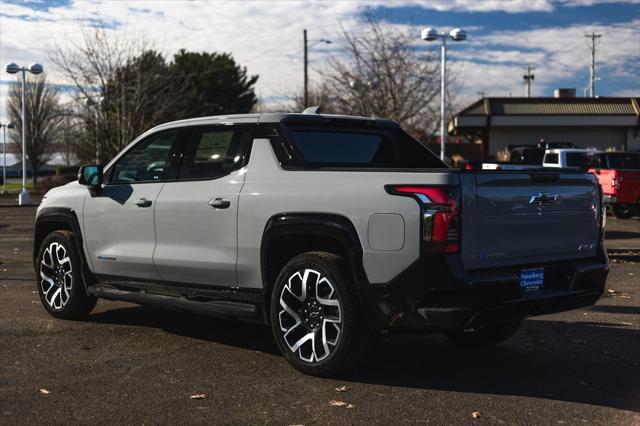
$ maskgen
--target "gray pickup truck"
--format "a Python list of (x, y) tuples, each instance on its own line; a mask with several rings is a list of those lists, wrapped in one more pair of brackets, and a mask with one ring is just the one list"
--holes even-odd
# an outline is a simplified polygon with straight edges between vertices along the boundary
[(609, 265), (603, 242), (605, 216), (599, 186), (593, 174), (562, 171), (459, 171), (451, 169), (391, 120), (311, 114), (252, 114), (183, 120), (158, 126), (133, 141), (104, 168), (91, 164), (80, 169), (78, 181), (48, 191), (38, 209), (35, 227), (34, 262), (42, 304), (51, 315), (61, 318), (85, 317), (101, 297), (268, 324), (286, 360), (306, 374), (329, 375), (347, 369), (360, 358), (375, 335), (400, 331), (441, 332), (462, 345), (489, 345), (508, 339), (526, 316), (566, 310), (593, 304), (603, 292)]

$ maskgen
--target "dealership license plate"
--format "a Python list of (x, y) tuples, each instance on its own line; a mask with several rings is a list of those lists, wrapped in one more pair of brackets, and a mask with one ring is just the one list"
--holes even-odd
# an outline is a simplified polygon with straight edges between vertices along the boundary
[(535, 269), (530, 269), (522, 270), (520, 274), (520, 284), (523, 291), (525, 295), (530, 294), (534, 294), (538, 293), (542, 291), (544, 287), (544, 268), (537, 268)]

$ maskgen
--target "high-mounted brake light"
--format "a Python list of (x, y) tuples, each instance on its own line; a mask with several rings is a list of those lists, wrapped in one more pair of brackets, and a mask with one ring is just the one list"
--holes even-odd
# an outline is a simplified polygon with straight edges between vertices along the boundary
[(389, 194), (413, 197), (421, 207), (422, 217), (422, 235), (425, 250), (431, 252), (439, 252), (454, 253), (460, 251), (460, 226), (459, 193), (457, 187), (443, 186), (399, 185), (387, 185), (386, 189)]

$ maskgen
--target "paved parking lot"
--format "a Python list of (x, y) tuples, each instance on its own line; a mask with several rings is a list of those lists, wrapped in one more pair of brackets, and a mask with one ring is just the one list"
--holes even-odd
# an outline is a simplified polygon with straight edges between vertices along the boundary
[[(341, 380), (310, 378), (294, 371), (278, 353), (268, 328), (102, 300), (86, 322), (58, 321), (47, 315), (37, 297), (31, 262), (31, 239), (34, 208), (0, 207), (0, 424), (89, 422), (96, 423), (262, 423), (293, 424), (418, 422), (440, 424), (479, 423), (571, 424), (582, 423), (640, 424), (640, 220), (619, 221), (609, 217), (608, 242), (613, 261), (606, 294), (595, 307), (526, 320), (517, 335), (496, 349), (478, 352), (460, 349), (439, 336), (398, 336), (380, 343), (371, 353), (367, 365)], [(196, 394), (206, 394), (206, 399), (191, 399)]]

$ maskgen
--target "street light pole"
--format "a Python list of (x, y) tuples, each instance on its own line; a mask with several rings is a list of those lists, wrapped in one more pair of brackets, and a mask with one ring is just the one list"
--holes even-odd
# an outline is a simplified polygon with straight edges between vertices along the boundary
[[(19, 205), (31, 205), (31, 199), (26, 187), (26, 118), (25, 85), (26, 75), (26, 71), (24, 67), (22, 69), (22, 88), (21, 92), (22, 114), (21, 112), (22, 130), (21, 134), (22, 140), (22, 190), (19, 196)], [(32, 174), (36, 171), (32, 170)]]
[(445, 122), (445, 99), (446, 89), (445, 85), (446, 79), (446, 38), (443, 34), (442, 38), (441, 55), (441, 83), (440, 87), (441, 93), (440, 112), (441, 118), (440, 129), (441, 141), (440, 159), (445, 162), (446, 152)]
[[(31, 198), (26, 186), (26, 107), (25, 96), (26, 73), (27, 71), (35, 75), (42, 73), (43, 69), (42, 65), (35, 63), (30, 65), (29, 68), (21, 67), (14, 63), (10, 63), (5, 66), (6, 72), (10, 74), (22, 73), (21, 114), (21, 118), (22, 126), (21, 130), (22, 144), (22, 190), (19, 195), (18, 200), (18, 204), (21, 206), (26, 206), (31, 205)], [(37, 172), (32, 169), (32, 173)]]
[(316, 41), (309, 46), (307, 35), (307, 30), (303, 28), (303, 41), (304, 51), (303, 55), (304, 69), (304, 92), (303, 96), (304, 106), (305, 110), (309, 106), (308, 81), (308, 48), (321, 43), (329, 44), (333, 43), (330, 40), (322, 39)]
[(439, 32), (432, 28), (425, 28), (421, 33), (421, 38), (426, 41), (434, 41), (438, 39), (442, 40), (441, 53), (441, 77), (440, 86), (441, 94), (440, 117), (440, 134), (441, 140), (440, 159), (445, 162), (446, 150), (446, 135), (445, 131), (446, 119), (446, 52), (446, 40), (448, 36), (454, 41), (462, 41), (466, 40), (467, 34), (463, 29), (455, 28), (447, 33), (443, 32)]
[(304, 53), (304, 108), (308, 108), (308, 46), (307, 31), (305, 28), (303, 31)]

